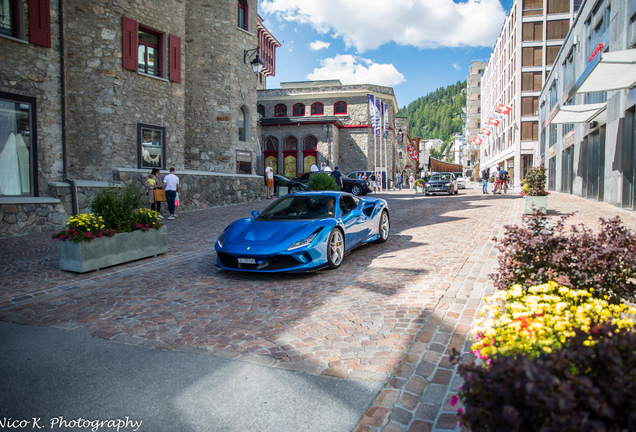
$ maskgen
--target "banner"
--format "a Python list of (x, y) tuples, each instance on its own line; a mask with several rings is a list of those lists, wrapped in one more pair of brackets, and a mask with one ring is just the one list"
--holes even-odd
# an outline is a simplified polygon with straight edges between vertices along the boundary
[(381, 115), (380, 100), (376, 98), (375, 102), (376, 112), (376, 118), (375, 116), (376, 122), (376, 126), (375, 133), (376, 137), (381, 137)]
[(389, 120), (389, 112), (388, 105), (387, 105), (383, 103), (384, 115), (384, 138), (388, 140)]
[(495, 127), (491, 125), (487, 124), (486, 125), (485, 123), (484, 128), (492, 132), (495, 130)]
[(482, 134), (478, 134), (477, 137), (478, 138), (482, 140), (486, 139), (486, 136)]
[(509, 114), (512, 108), (502, 104), (499, 104), (497, 109), (499, 113), (504, 114)]
[(503, 121), (505, 118), (506, 117), (502, 114), (497, 112), (495, 112), (493, 116), (496, 119), (500, 121)]
[(486, 129), (485, 127), (481, 129), (480, 134), (484, 135), (488, 135), (488, 137), (491, 133), (492, 132), (488, 129)]
[(372, 131), (376, 136), (379, 136), (379, 131), (377, 131), (379, 124), (379, 119), (376, 117), (378, 113), (376, 109), (376, 102), (374, 94), (367, 94), (368, 100), (370, 116)]
[(488, 121), (488, 124), (495, 126), (498, 126), (500, 122), (492, 117), (490, 117)]
[(482, 140), (478, 138), (477, 138), (475, 138), (474, 141), (475, 144), (479, 146), (480, 144), (481, 146)]

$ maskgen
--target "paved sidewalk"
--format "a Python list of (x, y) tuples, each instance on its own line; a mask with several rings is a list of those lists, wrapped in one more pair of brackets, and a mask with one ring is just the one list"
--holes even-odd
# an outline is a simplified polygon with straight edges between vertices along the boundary
[[(147, 349), (175, 351), (192, 355), (201, 354), (314, 375), (385, 385), (354, 429), (358, 431), (392, 430), (457, 430), (456, 409), (447, 402), (460, 384), (448, 359), (452, 347), (468, 352), (467, 336), (484, 295), (494, 290), (487, 277), (497, 262), (492, 237), (501, 237), (507, 224), (520, 223), (524, 200), (519, 195), (483, 195), (480, 188), (469, 188), (454, 196), (425, 197), (406, 190), (376, 195), (387, 198), (391, 211), (391, 237), (386, 244), (363, 246), (347, 257), (339, 270), (299, 275), (259, 275), (224, 272), (215, 266), (214, 240), (227, 224), (271, 203), (263, 202), (181, 213), (175, 221), (167, 221), (170, 252), (161, 256), (82, 275), (60, 272), (57, 267), (57, 244), (48, 233), (0, 240), (0, 321), (56, 328)], [(612, 206), (556, 193), (547, 199), (551, 217), (578, 211), (570, 221), (596, 227), (600, 216), (620, 215), (630, 228), (636, 228), (635, 214)]]

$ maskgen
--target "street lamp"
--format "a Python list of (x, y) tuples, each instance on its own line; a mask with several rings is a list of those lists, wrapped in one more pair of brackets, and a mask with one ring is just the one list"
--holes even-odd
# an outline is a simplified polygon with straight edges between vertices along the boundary
[(250, 63), (252, 67), (253, 71), (256, 75), (260, 74), (263, 68), (264, 64), (260, 59), (258, 55), (259, 47), (254, 48), (256, 49), (248, 50), (244, 50), (244, 63), (255, 54), (255, 58)]

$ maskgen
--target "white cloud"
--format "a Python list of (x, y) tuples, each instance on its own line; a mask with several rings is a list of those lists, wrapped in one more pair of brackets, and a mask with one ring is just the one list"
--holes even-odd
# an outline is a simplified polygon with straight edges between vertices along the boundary
[(453, 62), (453, 67), (457, 70), (461, 70), (461, 68), (459, 64), (455, 62), (454, 64)]
[(457, 4), (452, 0), (336, 0), (307, 1), (288, 0), (262, 0), (261, 9), (265, 14), (273, 14), (280, 20), (308, 24), (315, 28), (319, 33), (343, 38), (348, 47), (355, 47), (359, 53), (371, 49), (375, 49), (386, 43), (394, 42), (400, 45), (411, 45), (421, 49), (425, 48), (475, 46), (492, 46), (500, 32), (506, 14), (499, 0), (468, 0)]
[(287, 43), (287, 46), (288, 52), (293, 52), (294, 46), (294, 41), (292, 40)]
[(335, 57), (325, 59), (321, 61), (321, 67), (317, 68), (306, 76), (306, 79), (311, 80), (339, 79), (344, 84), (372, 84), (388, 86), (394, 86), (405, 81), (404, 75), (397, 70), (393, 64), (380, 64), (376, 63), (371, 60), (350, 55), (336, 55)]
[(325, 48), (327, 48), (331, 45), (329, 44), (331, 43), (318, 40), (314, 41), (309, 44), (310, 48), (311, 49), (315, 51)]

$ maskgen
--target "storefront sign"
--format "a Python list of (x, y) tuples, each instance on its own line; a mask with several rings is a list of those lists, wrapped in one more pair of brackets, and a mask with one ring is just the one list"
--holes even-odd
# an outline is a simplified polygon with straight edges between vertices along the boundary
[(237, 159), (236, 157), (237, 162), (252, 162), (252, 152), (250, 151), (245, 151), (237, 150)]
[(588, 63), (592, 63), (591, 62), (599, 51), (601, 51), (604, 47), (604, 43), (600, 42), (598, 45), (595, 49), (591, 55), (588, 60)]

